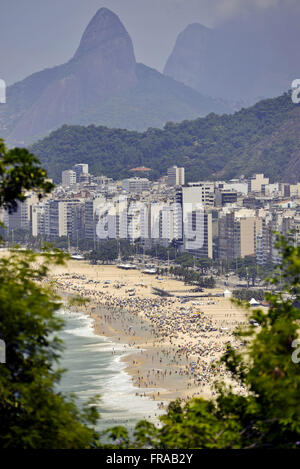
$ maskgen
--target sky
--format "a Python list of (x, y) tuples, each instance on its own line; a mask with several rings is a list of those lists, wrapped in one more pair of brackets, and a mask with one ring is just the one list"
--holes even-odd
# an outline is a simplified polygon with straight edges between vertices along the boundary
[(254, 12), (259, 15), (266, 15), (275, 10), (282, 11), (290, 17), (300, 12), (300, 0), (294, 0), (50, 0), (0, 0), (0, 78), (11, 84), (24, 78), (34, 72), (63, 63), (70, 59), (77, 48), (84, 29), (99, 8), (107, 7), (118, 15), (132, 38), (137, 61), (162, 71), (175, 43), (177, 35), (190, 23), (198, 22), (206, 26), (213, 27), (239, 16), (249, 15)]

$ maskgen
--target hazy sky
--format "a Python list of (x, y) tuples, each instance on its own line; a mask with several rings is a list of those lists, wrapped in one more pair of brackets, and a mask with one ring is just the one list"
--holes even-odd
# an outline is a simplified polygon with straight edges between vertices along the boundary
[(177, 36), (189, 23), (198, 22), (210, 27), (239, 15), (246, 15), (255, 10), (266, 15), (270, 10), (281, 9), (292, 16), (295, 10), (300, 8), (300, 0), (50, 0), (0, 0), (0, 76), (9, 84), (19, 80), (36, 71), (65, 62), (73, 55), (79, 43), (82, 34), (89, 21), (99, 8), (104, 6), (117, 13), (133, 40), (137, 61), (142, 62), (161, 71), (174, 45)]

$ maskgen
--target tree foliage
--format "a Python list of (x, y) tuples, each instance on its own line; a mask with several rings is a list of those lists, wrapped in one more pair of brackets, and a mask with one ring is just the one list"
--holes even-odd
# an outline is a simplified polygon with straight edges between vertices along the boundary
[(16, 252), (0, 259), (0, 336), (6, 345), (6, 363), (1, 365), (0, 382), (0, 448), (42, 448), (46, 449), (65, 448), (89, 448), (95, 444), (96, 436), (93, 427), (97, 419), (96, 407), (88, 407), (84, 412), (78, 409), (74, 400), (63, 396), (54, 389), (60, 379), (61, 373), (55, 365), (58, 361), (62, 350), (62, 345), (55, 335), (62, 328), (62, 322), (55, 314), (62, 305), (51, 288), (43, 287), (36, 283), (48, 275), (51, 263), (59, 264), (63, 262), (62, 253), (36, 255), (30, 252)]
[[(161, 422), (159, 426), (143, 420), (136, 426), (134, 442), (122, 441), (128, 447), (175, 449), (218, 449), (275, 448), (294, 449), (300, 447), (300, 407), (299, 403), (300, 375), (299, 351), (295, 354), (295, 340), (299, 339), (299, 329), (300, 309), (296, 306), (300, 299), (300, 247), (294, 247), (281, 237), (278, 241), (277, 248), (282, 250), (282, 261), (280, 280), (283, 286), (283, 293), (265, 294), (270, 306), (267, 312), (257, 309), (248, 313), (251, 319), (260, 324), (260, 329), (249, 325), (241, 328), (236, 334), (248, 345), (241, 350), (234, 349), (229, 345), (221, 361), (232, 374), (234, 381), (243, 386), (244, 392), (239, 392), (234, 386), (219, 382), (216, 386), (217, 393), (214, 399), (196, 398), (183, 405), (180, 401), (171, 402), (166, 414), (160, 417)], [(275, 277), (272, 281), (275, 285), (279, 284), (279, 279)], [(245, 303), (238, 303), (245, 308), (249, 308)], [(112, 444), (118, 447), (112, 437)]]
[(135, 253), (135, 248), (126, 240), (120, 240), (112, 239), (99, 242), (97, 242), (97, 246), (86, 256), (92, 263), (96, 263), (99, 261), (102, 263), (107, 263), (115, 261), (120, 254), (121, 259), (126, 260)]
[(117, 179), (133, 176), (128, 170), (140, 166), (151, 167), (150, 178), (157, 179), (165, 174), (171, 165), (185, 166), (187, 180), (192, 181), (209, 179), (237, 177), (243, 174), (247, 177), (255, 172), (263, 172), (273, 180), (282, 180), (284, 169), (288, 167), (291, 156), (299, 148), (296, 129), (293, 135), (289, 135), (289, 145), (273, 143), (274, 137), (284, 122), (288, 123), (290, 119), (297, 119), (299, 110), (291, 101), (290, 95), (287, 93), (277, 98), (260, 101), (254, 106), (231, 115), (219, 115), (212, 113), (205, 117), (179, 123), (168, 122), (163, 129), (149, 128), (145, 133), (90, 125), (86, 127), (65, 125), (42, 140), (33, 145), (32, 149), (55, 180), (60, 181), (61, 171), (70, 167), (74, 164), (83, 161), (89, 164), (91, 172), (96, 175), (102, 174)]
[(37, 192), (40, 199), (44, 193), (48, 193), (54, 188), (53, 184), (46, 180), (46, 171), (41, 168), (40, 165), (39, 160), (27, 150), (23, 148), (18, 148), (7, 150), (2, 139), (0, 139), (0, 207), (5, 208), (11, 211), (15, 209), (18, 201), (25, 201), (25, 190), (33, 190)]
[[(59, 448), (89, 448), (98, 444), (94, 426), (98, 416), (95, 406), (89, 406), (83, 411), (78, 409), (73, 397), (65, 397), (56, 391), (55, 387), (62, 375), (57, 365), (62, 349), (62, 344), (55, 335), (62, 328), (62, 322), (55, 314), (62, 305), (51, 287), (39, 283), (49, 275), (49, 269), (52, 264), (63, 264), (64, 255), (58, 250), (37, 255), (29, 251), (14, 251), (0, 256), (0, 338), (6, 345), (5, 363), (0, 363), (0, 447), (29, 449), (38, 448), (50, 449)], [(37, 190), (40, 196), (50, 191), (52, 185), (46, 181), (46, 172), (40, 168), (38, 160), (26, 150), (15, 149), (7, 151), (1, 141), (0, 178), (0, 206), (13, 210), (18, 200), (23, 200), (25, 190)]]

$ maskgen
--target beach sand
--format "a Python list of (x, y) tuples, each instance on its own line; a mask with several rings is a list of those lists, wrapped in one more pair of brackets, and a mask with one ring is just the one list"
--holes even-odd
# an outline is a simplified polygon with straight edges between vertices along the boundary
[[(130, 374), (137, 389), (142, 388), (156, 388), (157, 392), (150, 394), (152, 398), (162, 402), (178, 398), (185, 400), (195, 396), (212, 397), (214, 393), (213, 383), (216, 378), (230, 383), (230, 375), (217, 362), (226, 349), (226, 344), (230, 342), (235, 347), (240, 347), (243, 343), (232, 334), (237, 326), (247, 321), (246, 313), (224, 297), (214, 297), (213, 295), (222, 293), (222, 289), (211, 289), (196, 293), (192, 287), (174, 279), (165, 277), (161, 280), (152, 275), (144, 274), (138, 270), (123, 270), (111, 265), (91, 265), (84, 261), (69, 260), (66, 266), (56, 266), (52, 271), (51, 279), (56, 289), (64, 294), (76, 294), (91, 299), (89, 303), (77, 308), (84, 311), (95, 320), (95, 333), (111, 338), (117, 343), (128, 344), (134, 352), (123, 357), (127, 364), (126, 371)], [(169, 297), (160, 297), (153, 293), (153, 287), (164, 290), (175, 296)], [(180, 297), (186, 295), (191, 296), (190, 301), (183, 303)], [(235, 387), (243, 393), (243, 388)], [(208, 294), (212, 297), (201, 297)]]

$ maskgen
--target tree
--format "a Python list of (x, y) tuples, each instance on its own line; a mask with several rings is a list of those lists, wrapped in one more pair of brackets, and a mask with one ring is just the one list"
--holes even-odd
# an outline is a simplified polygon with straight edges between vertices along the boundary
[(64, 397), (55, 391), (55, 387), (61, 376), (61, 371), (55, 369), (55, 364), (59, 359), (63, 344), (53, 335), (62, 328), (62, 321), (54, 314), (61, 306), (59, 299), (50, 288), (40, 286), (37, 282), (46, 277), (50, 264), (63, 262), (62, 253), (37, 255), (29, 252), (17, 252), (0, 259), (0, 322), (1, 338), (6, 343), (6, 363), (1, 365), (0, 384), (0, 448), (46, 448), (50, 449), (63, 448), (88, 448), (96, 444), (96, 435), (93, 429), (97, 416), (96, 408), (88, 407), (86, 411), (79, 411), (73, 399)]
[[(50, 265), (64, 263), (64, 255), (56, 249), (54, 253), (46, 252), (38, 255), (28, 251), (22, 252), (16, 251), (0, 258), (0, 339), (6, 343), (6, 354), (5, 363), (0, 364), (0, 448), (88, 448), (100, 445), (94, 429), (98, 414), (94, 405), (83, 411), (78, 409), (72, 396), (68, 398), (55, 391), (55, 387), (61, 376), (61, 371), (55, 368), (63, 346), (54, 334), (62, 328), (62, 322), (55, 314), (61, 306), (59, 299), (50, 287), (37, 283), (48, 277)], [(35, 190), (40, 198), (53, 187), (46, 179), (46, 172), (40, 168), (38, 160), (25, 149), (6, 150), (4, 144), (0, 140), (0, 206), (13, 211), (18, 201), (24, 200), (24, 190)]]
[(31, 190), (36, 192), (39, 198), (48, 193), (54, 188), (53, 184), (46, 179), (46, 171), (41, 168), (38, 159), (27, 150), (22, 148), (18, 148), (7, 150), (2, 139), (0, 139), (0, 207), (13, 211), (17, 206), (17, 201), (21, 202), (25, 200), (25, 191)]

